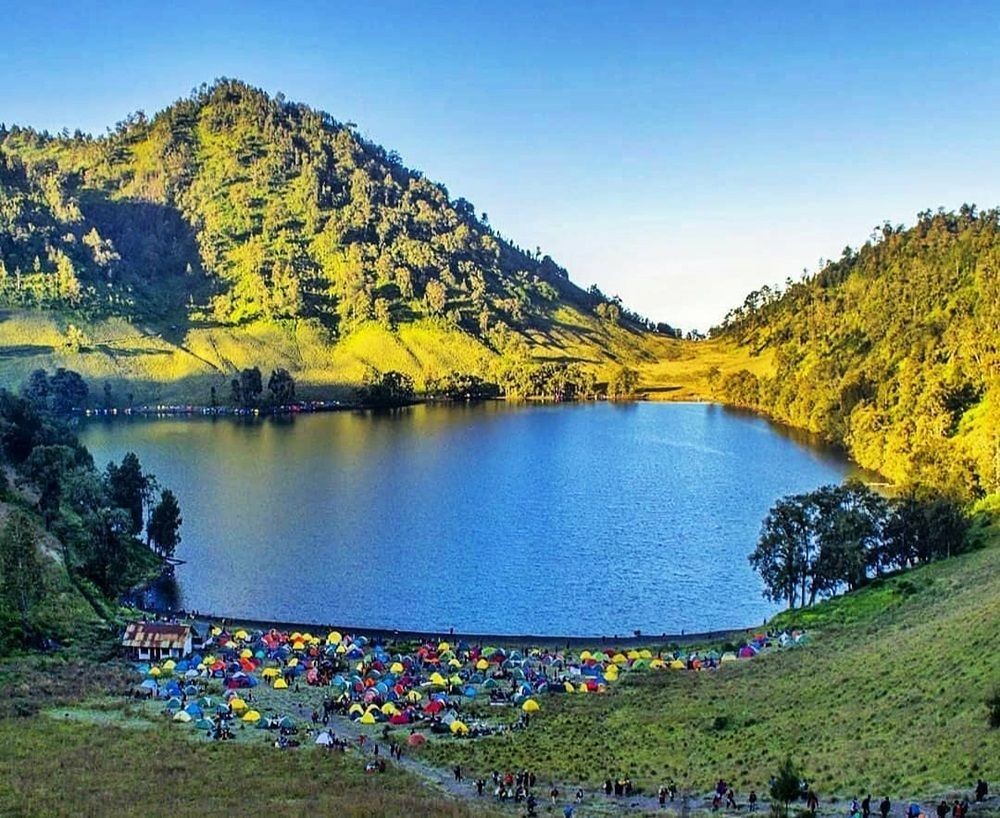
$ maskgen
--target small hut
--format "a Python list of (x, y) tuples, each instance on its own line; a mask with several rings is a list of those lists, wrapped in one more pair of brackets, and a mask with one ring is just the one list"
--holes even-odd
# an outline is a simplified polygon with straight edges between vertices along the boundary
[(122, 644), (131, 659), (145, 661), (157, 661), (167, 659), (179, 659), (192, 653), (193, 639), (192, 628), (186, 625), (161, 623), (133, 622), (128, 624), (123, 635)]

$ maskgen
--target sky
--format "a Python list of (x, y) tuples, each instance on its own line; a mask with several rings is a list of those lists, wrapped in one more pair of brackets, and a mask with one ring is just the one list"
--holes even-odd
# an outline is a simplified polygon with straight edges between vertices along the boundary
[(643, 315), (687, 329), (708, 329), (751, 290), (817, 269), (820, 258), (838, 257), (845, 245), (859, 246), (883, 221), (908, 224), (925, 208), (1000, 205), (1000, 2), (640, 2), (287, 2), (53, 3), (0, 0), (0, 122), (102, 133), (132, 110), (156, 111), (216, 76), (234, 77), (327, 111), (365, 134), (488, 214), (494, 228), (523, 247), (548, 252), (582, 287), (594, 283)]

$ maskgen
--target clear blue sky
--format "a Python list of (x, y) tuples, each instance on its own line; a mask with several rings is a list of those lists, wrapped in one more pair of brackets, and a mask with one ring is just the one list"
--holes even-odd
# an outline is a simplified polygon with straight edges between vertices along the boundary
[(704, 329), (759, 284), (781, 281), (865, 240), (877, 222), (910, 222), (924, 207), (1000, 204), (1000, 3), (704, 2), (289, 3), (83, 2), (72, 4), (0, 0), (0, 122), (101, 132), (132, 110), (156, 111), (200, 83), (222, 76), (237, 77), (357, 123), (361, 131), (489, 213), (493, 226), (525, 247), (542, 246), (584, 286), (594, 282), (652, 318)]

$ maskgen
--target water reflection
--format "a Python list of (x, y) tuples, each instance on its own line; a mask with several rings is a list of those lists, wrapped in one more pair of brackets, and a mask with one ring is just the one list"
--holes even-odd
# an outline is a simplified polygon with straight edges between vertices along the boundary
[(409, 407), (403, 410), (253, 419), (211, 418), (99, 421), (85, 425), (81, 435), (100, 465), (131, 450), (179, 496), (185, 523), (177, 579), (183, 606), (232, 615), (417, 629), (584, 634), (648, 633), (736, 626), (759, 621), (772, 610), (746, 560), (764, 515), (776, 497), (840, 480), (853, 469), (836, 451), (804, 444), (802, 435), (747, 415), (707, 404), (590, 404), (567, 406), (515, 406), (494, 402), (475, 405)]

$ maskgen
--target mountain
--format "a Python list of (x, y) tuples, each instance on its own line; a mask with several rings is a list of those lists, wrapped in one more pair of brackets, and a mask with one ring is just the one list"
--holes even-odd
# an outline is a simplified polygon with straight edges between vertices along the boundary
[(718, 395), (727, 402), (756, 410), (844, 445), (861, 465), (880, 471), (895, 482), (933, 487), (965, 497), (1000, 492), (1000, 212), (965, 206), (958, 213), (924, 211), (911, 229), (885, 224), (859, 249), (846, 248), (840, 260), (828, 262), (817, 274), (779, 288), (766, 287), (751, 293), (712, 335), (736, 346), (743, 354), (770, 361), (765, 370), (716, 373), (714, 384)]
[(212, 380), (248, 364), (283, 365), (315, 385), (357, 381), (366, 366), (401, 369), (422, 382), (456, 368), (487, 376), (490, 363), (505, 353), (596, 365), (612, 359), (645, 357), (646, 323), (594, 289), (583, 291), (549, 256), (525, 251), (501, 236), (469, 202), (403, 165), (398, 155), (364, 139), (351, 124), (231, 79), (198, 89), (151, 118), (136, 112), (98, 139), (80, 133), (55, 136), (20, 127), (0, 128), (0, 304), (10, 309), (0, 334), (10, 375), (69, 353), (83, 374), (155, 386), (202, 375)]

